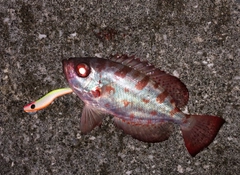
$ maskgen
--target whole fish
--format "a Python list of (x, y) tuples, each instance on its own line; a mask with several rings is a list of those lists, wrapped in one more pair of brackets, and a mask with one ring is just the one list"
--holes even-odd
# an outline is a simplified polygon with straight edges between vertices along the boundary
[(191, 156), (194, 156), (210, 144), (213, 140), (221, 127), (225, 121), (221, 117), (206, 115), (188, 115), (183, 113), (179, 108), (186, 105), (189, 97), (187, 88), (179, 79), (164, 72), (145, 62), (143, 62), (136, 58), (123, 55), (116, 55), (106, 59), (93, 57), (77, 58), (71, 58), (63, 60), (63, 68), (65, 75), (70, 87), (81, 99), (85, 104), (82, 113), (80, 124), (80, 129), (82, 133), (88, 133), (101, 123), (103, 118), (103, 114), (110, 114), (114, 116), (115, 125), (126, 133), (139, 140), (146, 142), (160, 142), (168, 139), (173, 130), (173, 124), (177, 124), (180, 126), (186, 147)]

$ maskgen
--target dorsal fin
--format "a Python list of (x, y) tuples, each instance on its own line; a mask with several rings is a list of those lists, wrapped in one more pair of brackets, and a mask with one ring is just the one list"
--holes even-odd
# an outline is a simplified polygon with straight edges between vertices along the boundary
[(169, 74), (151, 65), (146, 61), (140, 61), (140, 59), (133, 56), (121, 55), (116, 54), (116, 55), (111, 56), (109, 59), (115, 62), (117, 62), (132, 68), (148, 76), (157, 83), (168, 92), (175, 102), (177, 107), (183, 107), (187, 104), (189, 96), (188, 90), (185, 85), (185, 84), (181, 82), (178, 78)]

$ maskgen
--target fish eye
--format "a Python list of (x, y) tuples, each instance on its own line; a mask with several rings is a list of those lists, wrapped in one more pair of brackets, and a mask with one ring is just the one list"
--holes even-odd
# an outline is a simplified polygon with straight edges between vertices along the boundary
[(87, 64), (83, 63), (81, 63), (77, 65), (76, 68), (76, 72), (78, 75), (78, 76), (83, 78), (87, 77), (90, 73), (90, 68)]
[(32, 109), (36, 108), (35, 107), (35, 104), (33, 104), (29, 107)]

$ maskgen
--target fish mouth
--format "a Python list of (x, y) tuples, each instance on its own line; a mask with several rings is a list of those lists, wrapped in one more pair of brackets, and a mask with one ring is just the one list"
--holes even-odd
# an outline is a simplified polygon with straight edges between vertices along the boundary
[(68, 80), (74, 78), (74, 67), (72, 62), (71, 59), (64, 59), (63, 61), (62, 59), (63, 71), (67, 80), (70, 81)]
[(64, 73), (66, 78), (68, 79), (68, 75), (67, 77), (68, 73), (67, 74), (68, 70), (67, 71), (68, 64), (68, 59), (64, 59), (63, 61), (62, 59), (63, 71)]

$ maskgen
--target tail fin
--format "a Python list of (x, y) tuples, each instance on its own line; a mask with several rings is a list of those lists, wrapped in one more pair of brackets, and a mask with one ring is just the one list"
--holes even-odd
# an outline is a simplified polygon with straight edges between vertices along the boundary
[(216, 116), (202, 115), (187, 115), (187, 122), (182, 125), (181, 124), (181, 129), (185, 144), (186, 147), (191, 156), (193, 156), (193, 157), (201, 151), (211, 143), (214, 139), (222, 125), (224, 124), (225, 120), (221, 118)]

